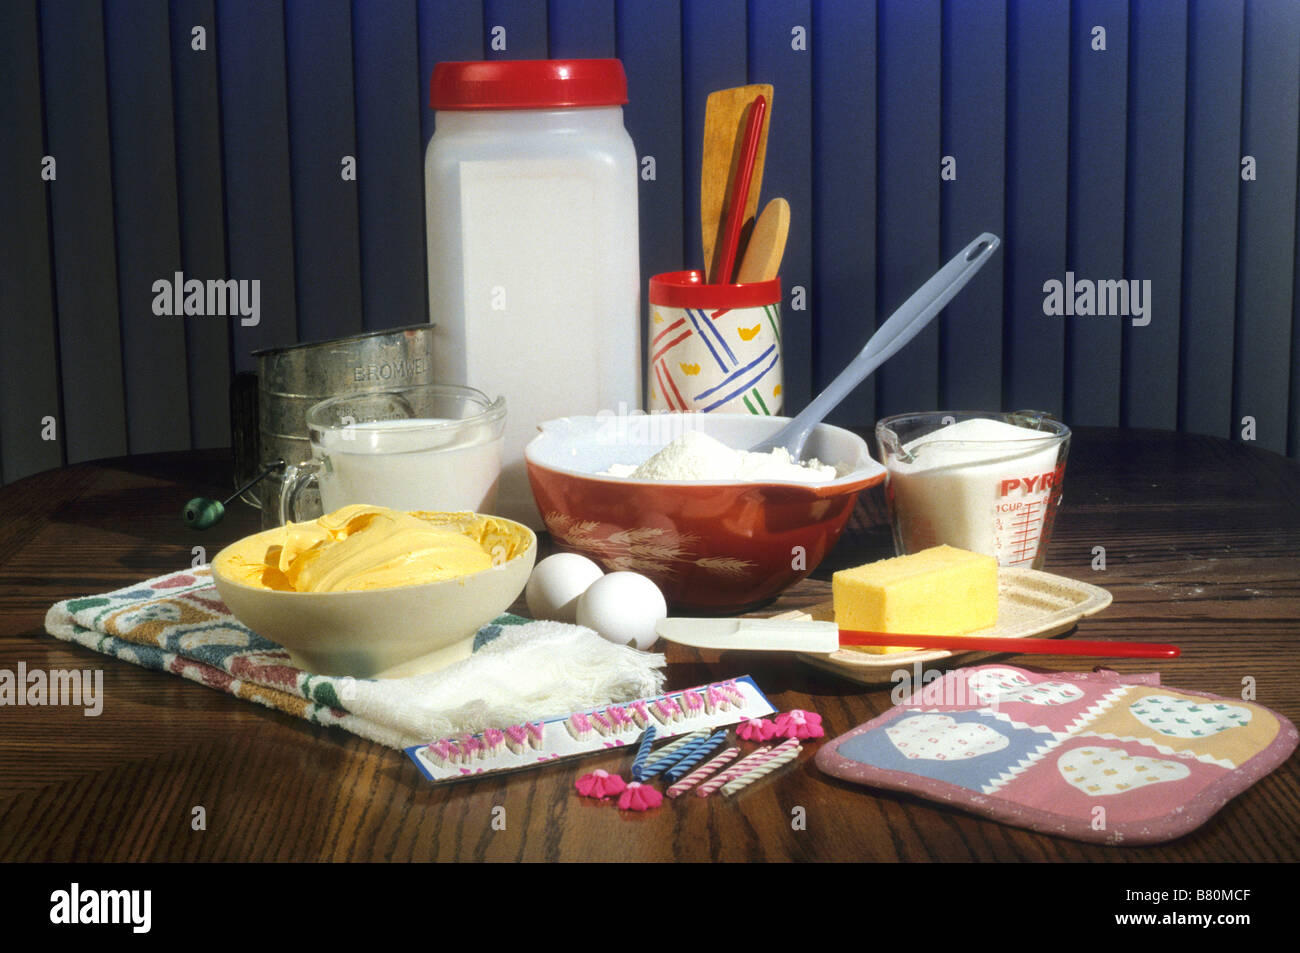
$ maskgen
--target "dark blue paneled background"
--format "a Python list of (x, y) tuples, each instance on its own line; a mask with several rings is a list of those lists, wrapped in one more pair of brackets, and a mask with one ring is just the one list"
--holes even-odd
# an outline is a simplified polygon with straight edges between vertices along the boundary
[[(1244, 417), (1254, 418), (1257, 445), (1300, 456), (1297, 203), (1300, 136), (1300, 3), (1289, 0), (475, 0), (12, 0), (0, 5), (0, 296), (4, 369), (0, 376), (0, 474), (5, 482), (67, 461), (228, 443), (227, 391), (232, 371), (252, 369), (251, 350), (427, 319), (422, 158), (436, 121), (426, 102), (432, 65), (443, 59), (620, 56), (630, 79), (625, 121), (642, 157), (654, 156), (655, 175), (639, 183), (643, 275), (699, 264), (698, 173), (705, 96), (715, 88), (763, 81), (776, 87), (763, 200), (782, 194), (792, 203), (791, 243), (784, 265), (788, 403), (797, 408), (836, 373), (880, 322), (945, 259), (982, 229), (1003, 235), (1004, 249), (941, 318), (833, 415), (837, 423), (861, 425), (906, 409), (1036, 407), (1077, 423), (1176, 428), (1241, 439)], [(153, 315), (151, 283), (179, 271), (189, 277), (261, 279), (261, 323)], [(1080, 278), (1150, 280), (1151, 324), (1139, 328), (1118, 317), (1046, 317), (1043, 284), (1070, 271)], [(52, 417), (58, 439), (41, 439)], [(51, 156), (58, 175), (41, 178)]]
[(1043, 316), (1043, 282), (1064, 277), (1066, 270), (1070, 143), (1069, 139), (1071, 34), (1068, 0), (1043, 0), (1039, 2), (1012, 2), (1008, 9), (1006, 199), (1003, 262), (1006, 285), (1003, 315), (1003, 401), (1005, 406), (1044, 409), (1064, 409), (1066, 321)]

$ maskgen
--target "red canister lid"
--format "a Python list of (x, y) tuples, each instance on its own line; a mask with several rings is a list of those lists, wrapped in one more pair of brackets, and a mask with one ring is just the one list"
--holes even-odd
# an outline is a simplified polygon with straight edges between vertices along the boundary
[(430, 105), (437, 110), (506, 110), (586, 107), (621, 105), (627, 102), (627, 83), (623, 67), (619, 59), (575, 59), (571, 60), (504, 60), (437, 63), (431, 79)]
[(700, 270), (690, 270), (654, 275), (649, 282), (649, 303), (670, 307), (705, 309), (727, 309), (757, 307), (780, 303), (782, 295), (780, 278), (744, 284), (708, 284)]

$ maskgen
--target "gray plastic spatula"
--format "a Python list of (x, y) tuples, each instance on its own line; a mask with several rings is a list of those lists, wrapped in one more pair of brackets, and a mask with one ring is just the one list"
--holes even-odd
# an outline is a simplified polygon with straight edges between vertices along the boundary
[(977, 237), (916, 291), (873, 335), (856, 358), (799, 414), (773, 436), (749, 448), (753, 452), (766, 452), (778, 447), (785, 447), (793, 459), (800, 459), (804, 444), (813, 428), (863, 380), (920, 332), (964, 286), (987, 261), (1000, 244), (999, 237), (987, 232)]

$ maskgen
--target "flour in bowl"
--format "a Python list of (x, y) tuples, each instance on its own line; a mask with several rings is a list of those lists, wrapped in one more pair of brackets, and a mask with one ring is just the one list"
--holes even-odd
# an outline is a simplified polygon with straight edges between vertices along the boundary
[(640, 465), (614, 464), (599, 475), (642, 480), (669, 481), (719, 481), (819, 483), (834, 480), (838, 475), (836, 468), (811, 459), (803, 463), (793, 460), (785, 448), (776, 448), (766, 453), (736, 450), (699, 431), (687, 431)]

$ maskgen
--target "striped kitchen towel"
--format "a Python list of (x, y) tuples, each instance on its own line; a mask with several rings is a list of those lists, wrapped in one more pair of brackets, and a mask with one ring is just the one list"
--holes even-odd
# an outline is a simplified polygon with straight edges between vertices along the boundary
[(108, 593), (64, 600), (51, 607), (46, 616), (46, 632), (58, 638), (143, 667), (170, 673), (316, 723), (335, 726), (398, 750), (422, 742), (658, 694), (663, 689), (665, 656), (614, 645), (584, 627), (504, 615), (479, 630), (471, 657), (433, 673), (396, 679), (362, 679), (316, 675), (293, 666), (286, 650), (235, 621), (215, 589), (209, 566), (169, 574)]

